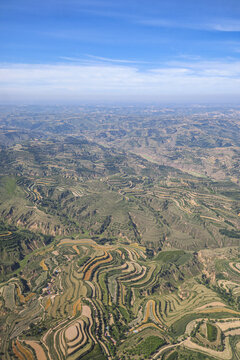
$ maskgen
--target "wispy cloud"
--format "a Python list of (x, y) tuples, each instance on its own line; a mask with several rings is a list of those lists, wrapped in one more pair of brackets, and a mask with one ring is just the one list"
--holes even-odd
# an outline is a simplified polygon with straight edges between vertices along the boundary
[[(46, 14), (52, 11), (56, 11), (56, 0), (43, 0), (40, 2), (36, 2), (33, 7), (32, 0), (22, 0), (21, 3), (17, 0), (18, 1), (14, 0), (6, 2), (0, 2), (0, 11), (9, 11), (13, 12), (15, 11), (21, 13), (32, 13), (39, 12), (44, 9)], [(90, 11), (88, 12), (100, 11), (105, 9), (109, 10), (110, 9), (115, 9), (118, 7), (116, 3), (112, 1), (102, 0), (58, 0), (57, 3), (59, 9), (61, 7), (67, 9), (67, 11)], [(102, 15), (105, 13), (102, 11)]]
[(173, 21), (160, 18), (146, 18), (138, 17), (140, 18), (135, 19), (137, 24), (143, 25), (155, 27), (186, 27), (186, 24), (182, 24), (178, 22)]
[[(107, 63), (126, 64), (151, 64), (151, 62), (149, 62), (138, 60), (119, 59), (104, 57), (87, 54), (85, 55), (89, 60), (89, 58), (95, 61), (102, 63)], [(81, 58), (71, 57), (61, 56), (60, 58), (64, 60), (75, 62), (81, 62), (85, 61), (86, 63), (86, 59)]]
[(175, 67), (176, 68), (184, 68), (196, 75), (201, 77), (202, 76), (208, 74), (208, 76), (218, 76), (222, 77), (223, 76), (227, 78), (240, 78), (240, 61), (236, 61), (231, 60), (227, 61), (203, 61), (205, 60), (191, 62), (175, 60), (168, 63), (171, 68)]
[(90, 58), (106, 62), (117, 63), (126, 63), (124, 64), (129, 63), (146, 63), (146, 62), (135, 60), (137, 61), (133, 60), (116, 59), (103, 57), (91, 55), (87, 54), (86, 56)]
[(240, 96), (240, 62), (221, 63), (217, 62), (196, 62), (192, 63), (176, 62), (168, 66), (141, 71), (135, 66), (124, 64), (104, 64), (100, 65), (64, 64), (40, 65), (24, 64), (1, 64), (0, 69), (0, 96), (2, 101), (47, 102), (88, 101), (127, 100), (154, 100), (162, 98), (172, 100), (182, 98), (186, 100), (195, 96), (196, 100), (210, 95), (215, 97), (220, 96)]
[(226, 32), (240, 32), (240, 21), (236, 22), (237, 21), (233, 21), (231, 22), (222, 22), (217, 23), (209, 24), (209, 28), (217, 31)]
[(135, 21), (139, 24), (147, 26), (156, 27), (177, 28), (197, 30), (213, 31), (226, 32), (240, 32), (240, 21), (233, 19), (210, 19), (207, 21), (191, 21), (193, 22), (185, 21), (175, 21), (170, 19), (154, 18), (139, 18)]

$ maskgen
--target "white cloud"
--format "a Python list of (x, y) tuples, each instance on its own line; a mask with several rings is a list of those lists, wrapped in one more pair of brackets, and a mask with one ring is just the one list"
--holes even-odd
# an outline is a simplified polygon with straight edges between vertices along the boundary
[(8, 65), (3, 63), (0, 67), (0, 96), (1, 102), (44, 102), (109, 101), (118, 101), (154, 100), (162, 98), (172, 101), (182, 99), (186, 101), (190, 98), (202, 99), (207, 96), (218, 97), (219, 95), (228, 97), (240, 95), (240, 62), (229, 63), (211, 62), (197, 62), (193, 63), (175, 62), (168, 66), (140, 71), (137, 66), (104, 64), (100, 65), (60, 64), (45, 65), (41, 64), (16, 64)]
[(143, 25), (154, 27), (180, 28), (198, 30), (214, 31), (225, 32), (240, 32), (240, 21), (233, 19), (210, 19), (207, 21), (191, 21), (193, 22), (185, 21), (176, 21), (171, 19), (155, 18), (139, 18), (141, 17), (135, 19), (136, 22)]
[(129, 63), (136, 64), (149, 64), (149, 62), (141, 61), (135, 60), (137, 61), (132, 60), (120, 59), (116, 59), (103, 57), (91, 55), (87, 54), (86, 56), (93, 59), (102, 61), (106, 62), (115, 63), (120, 63), (131, 64)]
[(83, 63), (84, 61), (86, 64), (87, 60), (88, 62), (93, 62), (94, 59), (94, 61), (99, 63), (99, 61), (105, 63), (111, 63), (116, 64), (114, 63), (123, 64), (150, 64), (150, 62), (148, 62), (137, 60), (118, 59), (91, 55), (90, 54), (86, 54), (85, 56), (93, 60), (88, 60), (82, 58), (70, 57), (66, 57), (64, 56), (60, 57), (61, 59), (73, 62), (79, 62)]
[(228, 32), (240, 32), (240, 21), (236, 21), (232, 20), (233, 21), (224, 21), (216, 23), (210, 24), (209, 27), (210, 28), (217, 31)]
[(184, 67), (193, 73), (198, 76), (202, 76), (206, 75), (210, 77), (216, 77), (214, 76), (220, 77), (231, 78), (236, 78), (236, 79), (240, 77), (240, 61), (223, 62), (217, 61), (196, 61), (191, 63), (182, 61), (182, 62), (177, 61), (173, 61), (168, 64), (172, 66), (170, 67), (175, 67), (179, 66)]

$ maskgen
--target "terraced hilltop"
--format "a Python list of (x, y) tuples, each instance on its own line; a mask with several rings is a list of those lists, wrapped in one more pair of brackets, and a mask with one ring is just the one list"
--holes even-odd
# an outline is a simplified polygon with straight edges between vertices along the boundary
[[(3, 359), (84, 359), (134, 360), (151, 359), (240, 359), (240, 234), (239, 143), (235, 133), (239, 132), (238, 113), (230, 109), (224, 110), (228, 121), (229, 130), (224, 134), (222, 122), (223, 110), (210, 109), (207, 121), (205, 112), (190, 110), (159, 111), (145, 110), (145, 124), (143, 120), (143, 110), (122, 109), (122, 123), (119, 119), (120, 109), (115, 109), (115, 115), (107, 109), (94, 111), (88, 108), (65, 114), (56, 122), (59, 113), (36, 112), (35, 117), (26, 116), (26, 122), (13, 122), (6, 108), (2, 112), (2, 139), (6, 138), (11, 125), (19, 135), (24, 130), (24, 139), (12, 137), (1, 147), (0, 206), (1, 221), (0, 226), (0, 337), (1, 355)], [(197, 153), (204, 157), (214, 153), (216, 158), (212, 169), (197, 159)], [(190, 125), (195, 118), (193, 127), (201, 123), (201, 133), (189, 142)], [(176, 155), (181, 153), (181, 161), (161, 161), (175, 150)], [(203, 145), (203, 137), (210, 133), (211, 145)], [(193, 145), (192, 162), (188, 162), (189, 148)], [(159, 127), (164, 129), (164, 140), (160, 142)], [(212, 127), (222, 139), (221, 145), (217, 140)], [(185, 135), (183, 145), (179, 145), (180, 134)], [(160, 157), (161, 148), (165, 151)], [(165, 122), (171, 118), (173, 123)]]

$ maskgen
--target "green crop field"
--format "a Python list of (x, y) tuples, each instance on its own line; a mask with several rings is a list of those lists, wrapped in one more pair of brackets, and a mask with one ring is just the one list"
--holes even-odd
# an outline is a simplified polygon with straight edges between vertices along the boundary
[(207, 323), (207, 334), (208, 340), (212, 342), (216, 340), (217, 338), (217, 329), (213, 324)]

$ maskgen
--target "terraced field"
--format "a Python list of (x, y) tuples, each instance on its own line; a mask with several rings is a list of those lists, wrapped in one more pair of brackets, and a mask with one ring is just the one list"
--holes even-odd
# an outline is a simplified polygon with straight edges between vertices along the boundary
[[(71, 111), (65, 113), (66, 119), (56, 109), (39, 122), (40, 131), (21, 143), (7, 140), (7, 131), (14, 126), (12, 110), (4, 115), (2, 127), (7, 145), (0, 148), (1, 171), (0, 182), (0, 356), (3, 360), (20, 359), (49, 360), (62, 359), (103, 360), (182, 359), (213, 359), (240, 360), (240, 247), (239, 135), (239, 120), (231, 108), (222, 113), (213, 111), (210, 121), (205, 110), (187, 109), (153, 111), (149, 109), (133, 111), (129, 108), (117, 120), (112, 114), (119, 111), (84, 108), (71, 115)], [(39, 115), (30, 113), (23, 123), (21, 115), (18, 124), (34, 129)], [(59, 125), (64, 131), (59, 133), (56, 129)]]
[[(197, 323), (195, 319), (212, 319), (224, 333), (227, 339), (232, 334), (239, 334), (240, 312), (223, 301), (221, 294), (217, 294), (215, 289), (195, 281), (195, 272), (202, 268), (199, 262), (189, 271), (188, 264), (194, 254), (178, 251), (165, 251), (155, 258), (148, 258), (146, 248), (133, 243), (128, 245), (112, 244), (101, 245), (93, 240), (76, 238), (62, 240), (44, 252), (44, 258), (39, 263), (40, 274), (36, 277), (32, 276), (32, 288), (34, 283), (43, 284), (41, 292), (37, 294), (23, 289), (22, 284), (17, 277), (10, 280), (1, 287), (1, 293), (6, 311), (20, 312), (18, 316), (13, 314), (2, 343), (6, 359), (10, 359), (12, 353), (19, 359), (77, 359), (97, 353), (104, 358), (114, 359), (121, 356), (122, 351), (134, 353), (134, 346), (128, 345), (128, 339), (132, 338), (133, 345), (141, 333), (147, 340), (146, 333), (153, 331), (161, 339), (170, 342), (172, 337), (191, 351), (195, 348), (200, 352), (202, 344), (196, 345), (187, 338), (183, 342), (184, 336), (190, 336), (189, 328), (193, 329)], [(228, 355), (222, 357), (228, 350), (220, 350), (209, 348), (209, 355), (229, 359)], [(165, 287), (166, 271), (172, 260), (172, 269), (168, 276), (172, 288)], [(37, 262), (43, 251), (40, 250), (32, 256)], [(237, 263), (230, 263), (229, 268), (237, 273)], [(178, 275), (185, 273), (185, 282), (179, 280)], [(219, 289), (222, 289), (222, 283), (218, 280)], [(223, 343), (229, 348), (228, 339)], [(230, 285), (226, 281), (225, 285), (228, 290)], [(174, 264), (181, 264), (178, 270)], [(240, 284), (240, 277), (236, 284)], [(206, 347), (203, 352), (208, 352)]]

